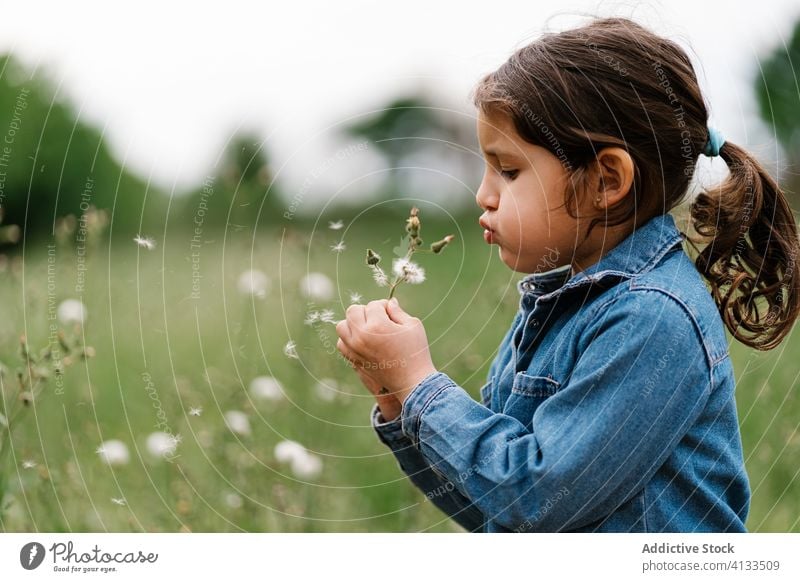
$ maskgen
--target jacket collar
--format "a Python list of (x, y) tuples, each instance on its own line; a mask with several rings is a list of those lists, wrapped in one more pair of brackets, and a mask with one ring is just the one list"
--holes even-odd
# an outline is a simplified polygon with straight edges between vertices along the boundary
[(517, 283), (518, 289), (523, 298), (527, 295), (531, 294), (539, 298), (545, 297), (549, 299), (567, 290), (592, 284), (605, 278), (628, 278), (651, 270), (662, 258), (665, 254), (684, 239), (684, 234), (679, 231), (671, 214), (666, 213), (652, 218), (634, 230), (630, 235), (609, 251), (597, 262), (586, 269), (570, 277), (571, 266), (567, 265), (542, 273), (534, 273), (526, 276)]

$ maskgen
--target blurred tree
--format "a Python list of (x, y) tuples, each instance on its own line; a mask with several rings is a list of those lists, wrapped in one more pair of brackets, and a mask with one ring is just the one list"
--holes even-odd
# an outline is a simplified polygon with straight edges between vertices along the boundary
[(207, 179), (187, 196), (183, 213), (197, 221), (198, 209), (203, 209), (203, 225), (214, 229), (225, 228), (232, 234), (244, 231), (251, 235), (255, 223), (278, 223), (283, 206), (278, 187), (274, 184), (267, 155), (260, 138), (250, 133), (243, 133), (232, 137), (222, 156), (219, 167), (211, 170)]
[(146, 193), (145, 184), (120, 165), (111, 155), (100, 132), (80, 119), (70, 107), (61, 101), (45, 79), (30, 75), (11, 55), (0, 55), (0, 207), (4, 208), (4, 223), (19, 225), (27, 239), (43, 236), (52, 236), (57, 218), (71, 214), (80, 217), (91, 205), (113, 211), (112, 226), (115, 236), (129, 236), (138, 232), (144, 206), (144, 221), (147, 225), (163, 212), (165, 197)]
[(800, 200), (800, 179), (798, 179), (798, 168), (800, 168), (800, 91), (799, 87), (800, 67), (800, 20), (795, 24), (792, 36), (787, 45), (782, 43), (760, 63), (760, 73), (755, 82), (755, 91), (762, 118), (773, 127), (776, 136), (788, 158), (789, 166), (787, 189), (793, 193), (793, 202), (796, 208)]

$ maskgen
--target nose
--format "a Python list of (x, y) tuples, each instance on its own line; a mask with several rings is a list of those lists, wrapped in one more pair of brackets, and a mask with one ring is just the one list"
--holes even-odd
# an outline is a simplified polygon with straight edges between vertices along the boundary
[(497, 194), (491, 186), (485, 174), (476, 194), (476, 202), (481, 209), (486, 210), (497, 210), (498, 198)]

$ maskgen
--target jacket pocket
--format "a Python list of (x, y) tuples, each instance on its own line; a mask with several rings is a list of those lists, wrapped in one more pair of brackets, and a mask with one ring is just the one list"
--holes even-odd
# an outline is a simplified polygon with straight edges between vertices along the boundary
[(532, 430), (532, 419), (537, 408), (548, 398), (557, 392), (560, 387), (560, 383), (549, 376), (535, 376), (522, 372), (517, 372), (514, 377), (510, 394), (505, 404), (503, 413), (512, 416), (524, 424), (528, 430)]

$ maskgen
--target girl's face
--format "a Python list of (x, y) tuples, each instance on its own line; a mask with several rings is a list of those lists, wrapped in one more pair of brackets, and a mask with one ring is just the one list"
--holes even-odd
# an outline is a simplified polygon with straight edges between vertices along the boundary
[(582, 268), (575, 268), (590, 259), (575, 248), (588, 224), (588, 215), (579, 207), (577, 219), (570, 217), (564, 205), (564, 195), (567, 184), (567, 172), (560, 160), (546, 149), (521, 140), (509, 116), (498, 112), (487, 115), (481, 111), (478, 116), (477, 129), (479, 143), (486, 161), (486, 169), (476, 196), (477, 203), (484, 211), (479, 221), (484, 228), (484, 236), (488, 243), (498, 245), (501, 260), (513, 270), (526, 273), (544, 272), (568, 264), (573, 264), (573, 274)]

